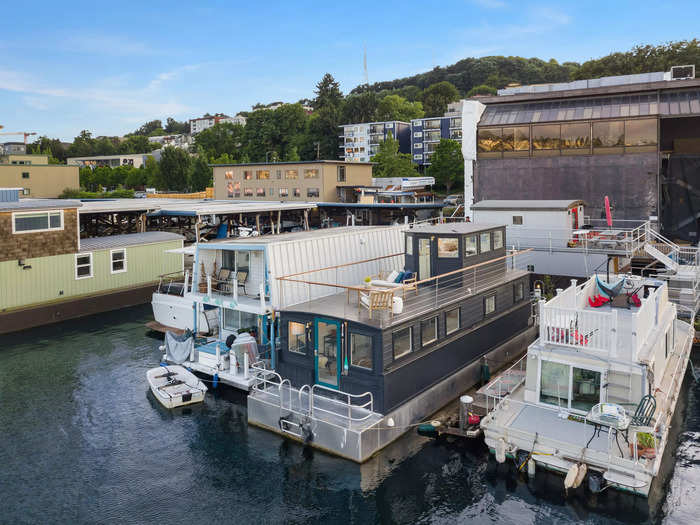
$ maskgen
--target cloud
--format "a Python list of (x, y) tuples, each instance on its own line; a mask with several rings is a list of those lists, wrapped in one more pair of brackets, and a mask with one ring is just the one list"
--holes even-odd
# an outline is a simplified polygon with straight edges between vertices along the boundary
[(30, 96), (26, 96), (22, 98), (25, 104), (25, 105), (33, 109), (44, 111), (48, 110), (50, 106), (47, 101), (46, 98), (42, 98)]
[(116, 56), (150, 56), (163, 54), (163, 51), (148, 44), (133, 39), (133, 37), (114, 35), (87, 35), (81, 34), (68, 37), (61, 46), (63, 50), (71, 52), (93, 54)]
[(506, 2), (499, 0), (470, 0), (475, 4), (481, 7), (489, 9), (497, 9), (502, 8), (507, 6)]
[(154, 79), (149, 82), (147, 89), (150, 90), (156, 90), (161, 87), (162, 84), (174, 79), (180, 76), (185, 73), (197, 70), (200, 66), (198, 63), (193, 65), (187, 65), (176, 68), (170, 71), (158, 74)]

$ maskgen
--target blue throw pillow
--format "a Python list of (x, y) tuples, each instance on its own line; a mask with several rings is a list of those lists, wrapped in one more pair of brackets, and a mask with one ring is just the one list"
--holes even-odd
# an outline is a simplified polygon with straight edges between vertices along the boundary
[(394, 282), (394, 283), (398, 283), (397, 284), (402, 282), (405, 276), (405, 272), (401, 271), (396, 278)]

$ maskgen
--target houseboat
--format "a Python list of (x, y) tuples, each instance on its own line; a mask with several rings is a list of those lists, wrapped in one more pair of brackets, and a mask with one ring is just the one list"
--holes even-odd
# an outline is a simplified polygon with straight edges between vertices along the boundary
[(183, 237), (174, 233), (162, 232), (149, 232), (80, 239), (77, 213), (82, 203), (76, 200), (19, 198), (19, 189), (0, 189), (0, 238), (3, 247), (0, 258), (0, 334), (148, 302), (161, 274), (183, 272), (183, 256), (168, 251), (182, 247)]
[(534, 338), (530, 327), (529, 275), (524, 271), (510, 269), (504, 226), (466, 223), (445, 223), (407, 228), (400, 254), (387, 251), (380, 275), (372, 261), (358, 260), (339, 274), (332, 266), (278, 277), (281, 292), (324, 290), (323, 295), (284, 305), (278, 312), (280, 342), (275, 371), (260, 375), (248, 397), (248, 422), (361, 463), (479, 380), (480, 368), (484, 355), (502, 362), (512, 358)]
[(539, 302), (539, 337), (528, 349), (526, 357), (514, 366), (526, 370), (522, 375), (506, 374), (512, 381), (495, 380), (486, 390), (487, 400), (494, 409), (480, 422), (486, 443), (500, 463), (512, 457), (520, 470), (528, 469), (532, 475), (538, 466), (566, 474), (565, 488), (574, 488), (585, 481), (594, 493), (608, 486), (647, 497), (660, 468), (665, 451), (669, 446), (669, 430), (691, 351), (694, 331), (689, 324), (677, 318), (677, 306), (668, 299), (668, 282), (629, 275), (611, 277), (617, 284), (613, 286), (596, 276), (579, 285), (574, 282), (548, 302)]
[[(334, 291), (332, 287), (318, 287), (301, 284), (282, 287), (277, 277), (325, 267), (333, 267), (324, 276), (332, 278), (361, 278), (346, 262), (356, 260), (371, 260), (378, 272), (387, 264), (381, 255), (402, 253), (403, 231), (407, 226), (344, 227), (244, 238), (228, 239), (213, 243), (200, 243), (196, 245), (193, 280), (186, 279), (183, 293), (177, 297), (179, 310), (184, 316), (188, 308), (193, 333), (205, 336), (197, 338), (194, 354), (183, 364), (201, 373), (215, 377), (223, 383), (248, 391), (256, 380), (250, 369), (257, 357), (261, 361), (257, 365), (274, 368), (277, 364), (279, 330), (278, 311), (287, 306), (322, 297)], [(231, 358), (229, 346), (238, 335), (244, 333), (252, 336), (258, 346), (255, 351), (240, 354), (237, 360)], [(202, 327), (202, 316), (206, 317), (207, 327)]]

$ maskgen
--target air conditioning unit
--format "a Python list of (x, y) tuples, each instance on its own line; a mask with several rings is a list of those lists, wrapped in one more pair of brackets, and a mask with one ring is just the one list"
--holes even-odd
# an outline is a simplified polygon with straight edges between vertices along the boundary
[(676, 80), (695, 79), (695, 65), (685, 65), (681, 66), (671, 66), (671, 80)]

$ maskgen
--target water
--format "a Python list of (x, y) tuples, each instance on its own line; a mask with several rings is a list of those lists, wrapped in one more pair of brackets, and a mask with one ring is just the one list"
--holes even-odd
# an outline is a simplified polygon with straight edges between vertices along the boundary
[(700, 388), (688, 376), (678, 424), (679, 440), (676, 456), (667, 458), (672, 474), (653, 502), (610, 491), (594, 497), (581, 490), (565, 498), (561, 477), (540, 472), (531, 482), (516, 476), (509, 465), (498, 466), (481, 443), (437, 443), (410, 433), (362, 467), (296, 445), (273, 434), (246, 425), (245, 396), (225, 387), (208, 396), (204, 405), (167, 412), (149, 394), (144, 372), (159, 362), (158, 340), (147, 336), (143, 324), (150, 319), (150, 309), (145, 306), (0, 337), (0, 523), (320, 523), (540, 523), (585, 521), (592, 523), (696, 522), (700, 505)]

